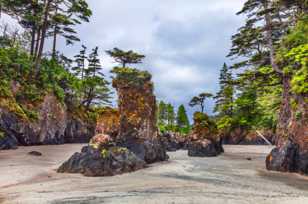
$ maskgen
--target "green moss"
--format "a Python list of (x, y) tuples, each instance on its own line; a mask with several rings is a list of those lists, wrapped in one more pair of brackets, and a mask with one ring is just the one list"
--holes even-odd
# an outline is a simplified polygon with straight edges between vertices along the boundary
[(101, 153), (102, 158), (107, 158), (108, 154), (108, 150), (107, 149), (103, 149), (102, 148)]
[(5, 133), (4, 132), (0, 130), (0, 140), (5, 138)]

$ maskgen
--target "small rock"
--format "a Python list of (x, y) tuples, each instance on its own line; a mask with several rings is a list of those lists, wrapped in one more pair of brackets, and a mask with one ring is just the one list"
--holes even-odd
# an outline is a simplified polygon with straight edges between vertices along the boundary
[(29, 155), (34, 156), (42, 156), (42, 153), (37, 151), (32, 151), (28, 153)]
[(251, 161), (253, 159), (249, 157), (247, 158), (246, 159), (246, 160)]

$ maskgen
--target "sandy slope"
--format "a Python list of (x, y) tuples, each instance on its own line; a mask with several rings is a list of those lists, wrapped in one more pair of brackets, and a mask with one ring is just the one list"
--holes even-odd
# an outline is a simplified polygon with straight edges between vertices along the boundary
[[(287, 174), (268, 172), (264, 169), (264, 158), (271, 148), (264, 146), (224, 146), (227, 153), (216, 158), (187, 158), (185, 150), (174, 153), (168, 153), (171, 157), (170, 161), (154, 165), (146, 169), (132, 173), (113, 177), (99, 178), (88, 178), (80, 175), (60, 174), (55, 173), (55, 169), (74, 152), (79, 150), (82, 145), (63, 145), (57, 146), (24, 147), (14, 151), (0, 151), (0, 202), (6, 203), (37, 204), (50, 203), (54, 204), (101, 203), (144, 203), (155, 204), (170, 203), (244, 204), (252, 203), (263, 204), (308, 204), (308, 180), (304, 177), (294, 174)], [(43, 153), (43, 157), (35, 157), (25, 154), (33, 150), (38, 150)], [(249, 156), (252, 160), (246, 160)]]

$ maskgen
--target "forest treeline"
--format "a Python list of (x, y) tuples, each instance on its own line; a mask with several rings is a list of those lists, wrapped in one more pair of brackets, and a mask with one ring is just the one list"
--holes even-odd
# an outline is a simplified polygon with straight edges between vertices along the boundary
[(248, 0), (237, 14), (246, 16), (245, 24), (239, 28), (237, 33), (232, 36), (232, 46), (228, 57), (236, 63), (229, 66), (223, 65), (219, 79), (220, 89), (215, 97), (216, 103), (215, 111), (217, 114), (217, 126), (223, 132), (230, 132), (236, 128), (240, 128), (248, 130), (265, 129), (270, 129), (279, 136), (287, 137), (288, 124), (293, 114), (299, 119), (304, 116), (302, 112), (299, 108), (300, 104), (307, 103), (308, 85), (308, 17), (307, 13), (308, 1), (304, 0), (293, 1), (283, 0), (278, 1), (260, 0)]

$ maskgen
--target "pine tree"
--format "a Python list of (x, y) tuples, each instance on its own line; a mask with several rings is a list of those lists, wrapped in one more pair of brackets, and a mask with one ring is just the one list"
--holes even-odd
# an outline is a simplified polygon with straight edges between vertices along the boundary
[(216, 105), (214, 109), (214, 112), (218, 113), (218, 115), (223, 116), (227, 116), (232, 117), (233, 107), (233, 100), (234, 90), (233, 83), (232, 74), (228, 68), (228, 67), (225, 62), (220, 72), (219, 85), (220, 83), (220, 89), (219, 91), (214, 98), (216, 99)]
[(74, 72), (75, 76), (80, 77), (82, 81), (84, 78), (85, 70), (87, 58), (86, 53), (87, 47), (83, 45), (82, 44), (82, 48), (79, 53), (79, 54), (74, 56), (75, 60), (74, 61), (76, 64), (77, 65), (73, 67), (72, 70)]
[(110, 56), (115, 59), (115, 61), (121, 64), (123, 68), (126, 67), (127, 64), (136, 64), (141, 63), (145, 56), (137, 53), (131, 50), (129, 51), (124, 51), (120, 49), (116, 48), (112, 49), (114, 50), (109, 50), (105, 52)]
[(102, 74), (101, 72), (102, 68), (100, 64), (100, 61), (98, 57), (98, 47), (95, 47), (89, 55), (88, 60), (88, 66), (85, 70), (83, 82), (84, 98), (82, 102), (83, 105), (88, 109), (89, 109), (91, 105), (99, 105), (108, 104), (110, 103), (109, 98), (110, 100), (110, 90), (108, 86), (110, 84), (105, 80), (103, 72)]
[(171, 131), (175, 130), (174, 129), (175, 123), (175, 115), (174, 108), (171, 104), (167, 104), (167, 129)]
[(177, 112), (176, 122), (178, 131), (183, 134), (185, 134), (189, 133), (190, 129), (190, 125), (189, 120), (187, 115), (186, 110), (184, 105), (180, 105)]

